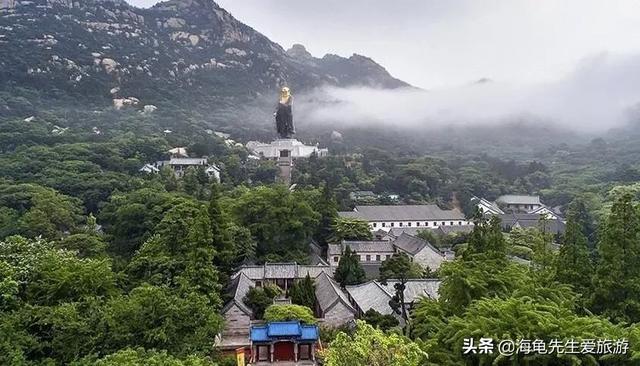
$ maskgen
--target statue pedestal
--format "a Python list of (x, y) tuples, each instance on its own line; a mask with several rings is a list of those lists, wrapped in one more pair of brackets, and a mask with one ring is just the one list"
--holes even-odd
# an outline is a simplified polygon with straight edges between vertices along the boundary
[(293, 166), (293, 159), (291, 150), (286, 150), (288, 149), (284, 148), (279, 151), (280, 154), (277, 161), (277, 165), (279, 170), (279, 174), (276, 178), (277, 181), (286, 185), (290, 187), (291, 183)]
[(279, 171), (278, 175), (276, 178), (277, 181), (287, 185), (291, 184), (291, 176), (295, 159), (303, 159), (311, 157), (314, 154), (319, 157), (323, 157), (328, 155), (328, 150), (325, 148), (318, 148), (318, 146), (305, 145), (305, 144), (296, 139), (277, 139), (269, 143), (263, 143), (256, 141), (249, 141), (245, 146), (254, 154), (262, 158), (276, 161)]

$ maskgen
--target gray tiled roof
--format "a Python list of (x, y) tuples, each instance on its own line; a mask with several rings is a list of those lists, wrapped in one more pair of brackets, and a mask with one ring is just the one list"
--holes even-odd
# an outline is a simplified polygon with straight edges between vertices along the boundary
[(315, 266), (309, 265), (298, 265), (298, 278), (303, 278), (307, 276), (307, 273), (311, 278), (315, 278), (322, 273), (326, 273), (332, 277), (335, 270), (336, 269), (328, 265), (319, 265)]
[(329, 256), (337, 255), (341, 255), (346, 249), (348, 245), (352, 251), (358, 253), (374, 253), (379, 252), (392, 254), (394, 250), (393, 246), (390, 241), (343, 241), (342, 244), (329, 244), (327, 252)]
[(290, 278), (296, 278), (298, 269), (296, 263), (285, 263), (279, 264), (275, 263), (273, 264), (268, 264), (264, 266), (264, 279)]
[(350, 310), (355, 314), (356, 312), (349, 302), (346, 296), (339, 286), (330, 276), (325, 273), (321, 273), (315, 280), (315, 292), (318, 304), (323, 313), (325, 313), (331, 309), (337, 302), (343, 302), (347, 307)]
[(282, 278), (290, 279), (303, 278), (308, 274), (313, 278), (317, 277), (320, 273), (325, 272), (330, 275), (333, 275), (334, 269), (328, 265), (299, 265), (295, 263), (266, 263), (261, 266), (242, 266), (234, 276), (234, 278), (241, 273), (245, 275), (252, 280), (258, 280)]
[(504, 195), (497, 198), (496, 202), (500, 203), (509, 204), (525, 204), (529, 205), (534, 204), (541, 204), (539, 196), (521, 195)]
[(434, 247), (426, 241), (418, 237), (414, 236), (408, 234), (403, 232), (394, 242), (393, 240), (393, 245), (397, 248), (412, 255), (414, 255), (423, 249), (428, 246), (433, 250), (439, 253), (439, 250)]
[(420, 227), (409, 227), (403, 226), (405, 227), (395, 227), (390, 229), (389, 232), (392, 236), (399, 237), (402, 233), (406, 233), (410, 235), (416, 235), (420, 232), (418, 231), (429, 230), (433, 230), (429, 227), (424, 226)]
[(395, 314), (389, 303), (392, 297), (392, 296), (382, 285), (375, 281), (371, 281), (360, 285), (346, 286), (346, 290), (350, 297), (357, 305), (359, 309), (363, 312), (373, 309), (378, 312), (384, 315), (389, 314)]
[[(519, 227), (524, 228), (541, 228), (541, 224), (540, 219), (542, 215), (538, 214), (520, 213), (509, 213), (502, 215), (498, 215), (501, 220), (501, 224), (503, 229)], [(565, 229), (565, 223), (559, 219), (546, 220), (546, 231), (554, 233), (563, 233)]]
[(354, 211), (340, 212), (340, 216), (350, 218), (356, 218), (368, 221), (414, 221), (437, 220), (464, 220), (464, 215), (458, 209), (448, 210), (442, 210), (436, 205), (432, 204), (430, 205), (386, 205), (364, 206), (360, 205), (356, 207)]
[(344, 250), (348, 246), (354, 251), (358, 253), (375, 252), (387, 252), (392, 253), (394, 252), (393, 245), (388, 241), (342, 241), (342, 247)]
[[(407, 281), (404, 293), (405, 303), (409, 304), (414, 302), (424, 296), (431, 299), (439, 299), (439, 289), (442, 281), (438, 279), (412, 279)], [(389, 292), (394, 294), (395, 291), (394, 285), (400, 281), (388, 280), (386, 285), (380, 284)]]
[(252, 311), (244, 304), (243, 300), (246, 295), (251, 287), (255, 287), (255, 282), (243, 273), (239, 273), (231, 282), (230, 286), (230, 290), (232, 295), (232, 299), (226, 304), (222, 311), (223, 314), (231, 305), (235, 303), (242, 311), (249, 315), (252, 315)]

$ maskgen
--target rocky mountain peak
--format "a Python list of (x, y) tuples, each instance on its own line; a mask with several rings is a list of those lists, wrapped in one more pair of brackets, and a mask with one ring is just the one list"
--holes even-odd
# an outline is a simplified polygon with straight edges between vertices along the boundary
[(306, 50), (305, 46), (304, 46), (300, 44), (294, 44), (291, 48), (286, 51), (288, 55), (294, 58), (304, 60), (313, 58), (313, 56)]

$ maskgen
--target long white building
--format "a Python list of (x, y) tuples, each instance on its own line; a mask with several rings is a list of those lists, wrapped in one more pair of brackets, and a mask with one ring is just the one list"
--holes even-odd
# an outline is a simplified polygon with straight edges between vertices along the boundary
[(364, 206), (356, 206), (353, 211), (339, 212), (340, 217), (359, 219), (368, 222), (371, 230), (376, 231), (381, 229), (387, 231), (393, 228), (411, 227), (414, 228), (436, 228), (442, 226), (456, 226), (471, 225), (472, 223), (466, 219), (463, 213), (459, 209), (443, 210), (433, 203), (429, 205), (386, 205)]

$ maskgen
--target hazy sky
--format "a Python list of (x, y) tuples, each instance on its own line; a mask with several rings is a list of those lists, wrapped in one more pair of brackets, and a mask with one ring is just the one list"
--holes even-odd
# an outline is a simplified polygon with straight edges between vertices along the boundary
[[(426, 89), (464, 84), (484, 77), (503, 82), (536, 83), (556, 80), (572, 72), (583, 58), (604, 52), (616, 54), (634, 54), (640, 51), (640, 1), (634, 0), (434, 0), (303, 0), (299, 1), (267, 0), (218, 0), (219, 4), (239, 19), (287, 48), (294, 43), (301, 43), (318, 58), (328, 52), (348, 56), (355, 52), (371, 57), (389, 70), (394, 76)], [(133, 4), (139, 6), (151, 6), (154, 0), (129, 0)]]

